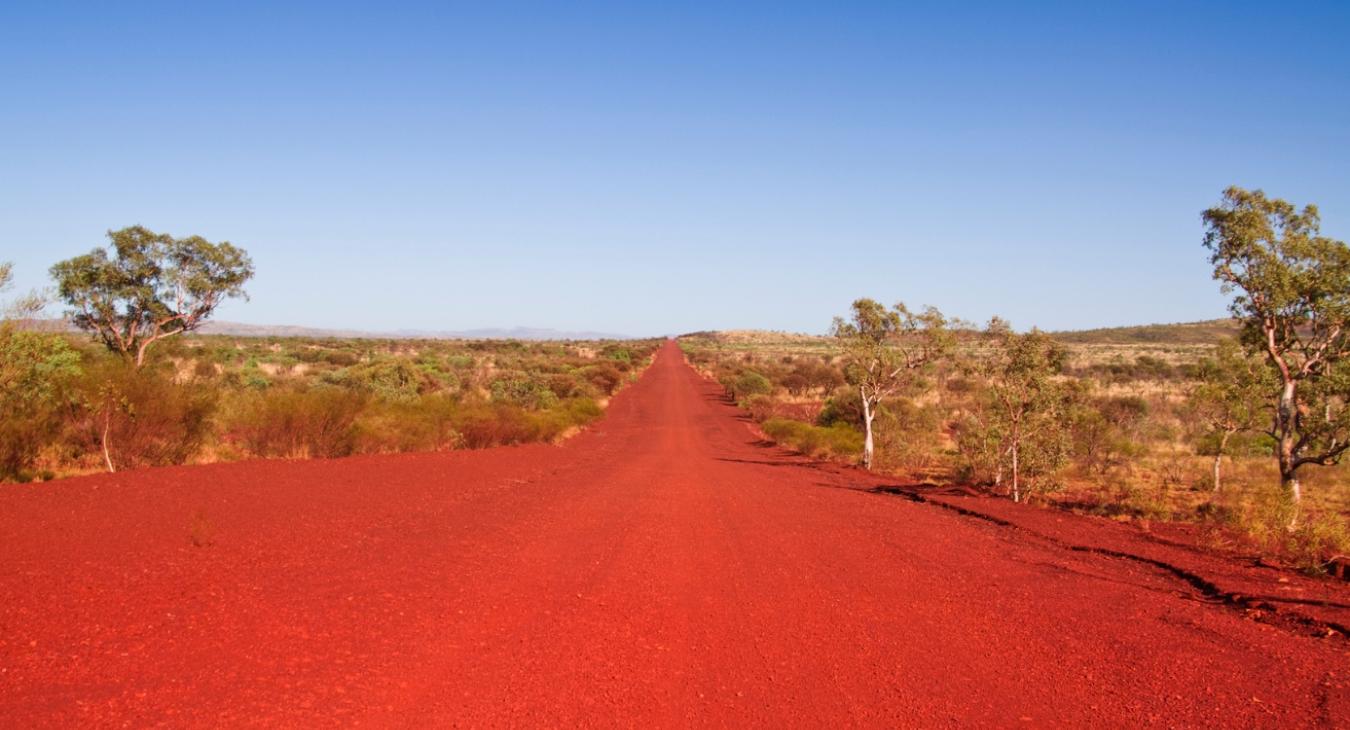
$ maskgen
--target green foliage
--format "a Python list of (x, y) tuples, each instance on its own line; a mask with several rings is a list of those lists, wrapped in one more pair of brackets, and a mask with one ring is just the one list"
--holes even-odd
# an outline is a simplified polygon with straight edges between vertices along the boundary
[(451, 397), (440, 392), (407, 399), (368, 401), (356, 419), (353, 450), (360, 453), (394, 453), (436, 451), (453, 448), (459, 443), (459, 435), (455, 426), (459, 403)]
[(80, 375), (79, 356), (57, 335), (19, 330), (7, 322), (0, 324), (0, 480), (26, 481), (33, 477), (32, 466), (43, 446), (53, 440), (60, 431), (62, 412), (68, 409), (72, 399), (71, 384)]
[(863, 423), (863, 410), (861, 396), (855, 389), (842, 387), (837, 389), (825, 403), (817, 418), (818, 425), (829, 427), (838, 424), (853, 426)]
[(1213, 489), (1220, 489), (1220, 460), (1236, 437), (1242, 441), (1232, 447), (1239, 452), (1255, 443), (1267, 445), (1266, 453), (1276, 453), (1274, 437), (1252, 438), (1252, 431), (1270, 426), (1273, 414), (1272, 406), (1278, 399), (1279, 385), (1274, 374), (1262, 357), (1245, 354), (1235, 340), (1228, 340), (1221, 344), (1213, 357), (1202, 360), (1195, 369), (1198, 382), (1190, 392), (1187, 404), (1191, 416), (1198, 421), (1201, 429), (1198, 452), (1216, 456), (1213, 474)]
[[(33, 294), (5, 307), (6, 317), (0, 321), (0, 480), (26, 481), (34, 477), (33, 465), (41, 449), (56, 437), (61, 427), (61, 415), (70, 408), (73, 396), (72, 383), (81, 374), (79, 354), (59, 335), (21, 329), (9, 319), (10, 315), (21, 318), (33, 315), (41, 308), (41, 299)], [(0, 263), (0, 291), (8, 289), (13, 269), (9, 263)]]
[(511, 372), (503, 375), (492, 381), (490, 388), (492, 401), (513, 405), (532, 410), (549, 409), (558, 403), (558, 397), (547, 383), (535, 378), (524, 372)]
[(1220, 449), (1222, 433), (1215, 431), (1208, 431), (1194, 439), (1194, 447), (1196, 455), (1209, 456), (1221, 455), (1236, 457), (1249, 457), (1268, 456), (1273, 452), (1276, 442), (1269, 434), (1258, 432), (1239, 432), (1232, 435)]
[(958, 423), (958, 444), (973, 468), (992, 471), (996, 483), (1006, 473), (1010, 479), (1009, 490), (1015, 501), (1060, 486), (1053, 478), (1072, 452), (1070, 420), (1078, 392), (1057, 379), (1066, 362), (1066, 350), (1047, 335), (1035, 330), (1025, 334), (1014, 333), (1003, 321), (994, 319), (986, 331), (993, 347), (984, 356), (967, 365), (967, 374), (983, 383), (983, 395)]
[(767, 378), (755, 371), (745, 371), (731, 381), (730, 389), (734, 398), (739, 401), (757, 395), (766, 395), (772, 392), (774, 386)]
[(138, 372), (121, 361), (104, 361), (87, 370), (80, 384), (85, 418), (80, 428), (83, 452), (98, 453), (106, 432), (111, 459), (117, 468), (167, 465), (185, 463), (195, 456), (210, 435), (213, 417), (218, 401), (218, 393), (211, 389), (200, 387), (193, 381), (176, 381), (171, 373), (159, 368), (148, 368)]
[(1269, 198), (1262, 192), (1229, 187), (1219, 205), (1204, 211), (1205, 240), (1216, 280), (1220, 281), (1224, 292), (1234, 294), (1230, 309), (1242, 325), (1242, 340), (1249, 352), (1264, 356), (1281, 386), (1277, 396), (1272, 392), (1278, 466), (1295, 507), (1299, 499), (1298, 470), (1305, 465), (1334, 465), (1350, 446), (1350, 318), (1350, 246), (1321, 235), (1317, 207), (1310, 205), (1300, 210), (1282, 200)]
[(248, 254), (226, 242), (215, 244), (197, 236), (177, 239), (167, 234), (156, 234), (138, 225), (108, 233), (113, 253), (101, 248), (56, 264), (50, 269), (61, 297), (71, 308), (68, 312), (76, 326), (90, 332), (110, 349), (141, 365), (148, 347), (159, 339), (195, 329), (210, 317), (222, 299), (244, 295), (243, 285), (254, 273)]
[(873, 410), (889, 396), (910, 390), (919, 383), (923, 371), (949, 352), (954, 341), (946, 319), (937, 309), (930, 307), (916, 314), (900, 302), (889, 309), (872, 299), (863, 298), (853, 301), (851, 319), (835, 318), (831, 332), (844, 354), (844, 373), (849, 383), (858, 389), (863, 408), (864, 443), (862, 461), (864, 468), (871, 468), (873, 457)]
[(319, 458), (347, 456), (355, 451), (357, 436), (356, 421), (369, 399), (364, 393), (336, 387), (320, 386), (309, 388), (282, 388), (263, 393), (241, 393), (232, 405), (223, 428), (223, 439), (244, 449), (249, 453), (261, 457)]
[(941, 448), (941, 431), (944, 413), (941, 407), (935, 404), (921, 405), (908, 398), (894, 398), (879, 407), (876, 416), (876, 433), (877, 465), (884, 468), (899, 469), (912, 474), (925, 472), (939, 460)]
[(377, 398), (390, 401), (409, 402), (416, 400), (419, 395), (431, 392), (439, 387), (434, 378), (413, 363), (403, 359), (390, 359), (359, 364), (332, 374), (325, 378), (326, 382), (369, 393)]
[(616, 345), (610, 345), (603, 349), (602, 355), (607, 359), (623, 363), (627, 365), (631, 365), (633, 360), (633, 354), (627, 347)]
[(776, 442), (786, 445), (804, 454), (812, 456), (843, 456), (855, 454), (862, 448), (863, 435), (854, 427), (844, 424), (836, 424), (829, 426), (818, 426), (794, 420), (781, 418), (769, 418), (763, 422), (761, 426), (766, 434)]

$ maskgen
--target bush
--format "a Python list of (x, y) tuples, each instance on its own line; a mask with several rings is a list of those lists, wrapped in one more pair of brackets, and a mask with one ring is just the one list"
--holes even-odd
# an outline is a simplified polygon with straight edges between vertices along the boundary
[(359, 364), (330, 375), (325, 378), (330, 383), (368, 392), (378, 398), (390, 401), (412, 402), (420, 395), (435, 390), (437, 385), (430, 375), (407, 360), (398, 359)]
[(843, 425), (854, 426), (863, 423), (863, 408), (860, 394), (856, 390), (849, 388), (840, 388), (827, 400), (823, 409), (817, 418), (817, 424), (823, 426)]
[(547, 388), (559, 399), (565, 399), (584, 395), (587, 388), (572, 375), (564, 373), (547, 376), (546, 383)]
[(459, 436), (454, 426), (458, 404), (450, 397), (439, 394), (430, 394), (411, 401), (377, 402), (368, 404), (355, 421), (355, 451), (361, 453), (398, 453), (418, 451), (436, 451), (452, 448), (458, 444)]
[(531, 410), (546, 409), (558, 404), (558, 396), (544, 383), (523, 372), (514, 372), (495, 379), (490, 385), (491, 399), (495, 402), (510, 404)]
[(176, 382), (168, 371), (146, 367), (137, 371), (120, 360), (109, 360), (90, 370), (81, 385), (87, 416), (83, 430), (83, 439), (86, 453), (101, 452), (105, 429), (111, 458), (116, 468), (182, 464), (194, 457), (210, 434), (212, 417), (216, 410), (218, 395), (216, 390), (196, 380)]
[(467, 448), (480, 448), (523, 443), (537, 440), (537, 429), (522, 408), (506, 403), (477, 403), (464, 406), (455, 416), (455, 428), (460, 437), (460, 443)]
[(851, 456), (861, 452), (863, 444), (863, 435), (854, 428), (841, 424), (825, 427), (783, 418), (770, 418), (762, 424), (763, 431), (776, 442), (785, 445), (810, 456)]
[(899, 468), (913, 472), (930, 469), (940, 457), (942, 420), (940, 410), (933, 406), (919, 406), (908, 399), (896, 397), (878, 407), (874, 428), (874, 437), (876, 441), (876, 464), (882, 468)]
[(361, 393), (334, 387), (319, 386), (307, 389), (279, 389), (263, 394), (257, 393), (243, 394), (234, 405), (224, 428), (226, 438), (257, 457), (314, 457), (329, 458), (349, 455), (355, 450), (357, 437), (356, 422), (367, 402), (367, 397)]
[(0, 480), (27, 481), (33, 477), (32, 469), (37, 456), (45, 444), (55, 439), (61, 428), (63, 411), (70, 405), (72, 380), (80, 373), (78, 354), (58, 335), (24, 331), (7, 324), (0, 324), (0, 452)]
[(731, 381), (730, 387), (733, 397), (738, 401), (757, 395), (767, 395), (773, 391), (772, 383), (764, 376), (754, 371), (745, 371)]

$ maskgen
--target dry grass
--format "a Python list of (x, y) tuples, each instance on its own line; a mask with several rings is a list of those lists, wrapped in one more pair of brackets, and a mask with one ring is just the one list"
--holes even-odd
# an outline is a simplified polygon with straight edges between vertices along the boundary
[[(1062, 488), (1043, 499), (1062, 508), (1140, 522), (1175, 521), (1197, 523), (1215, 544), (1237, 545), (1317, 571), (1333, 555), (1350, 553), (1350, 467), (1304, 468), (1305, 495), (1300, 529), (1286, 530), (1290, 513), (1282, 495), (1273, 457), (1257, 452), (1224, 457), (1222, 492), (1212, 492), (1212, 456), (1201, 455), (1196, 425), (1188, 422), (1185, 407), (1193, 365), (1215, 348), (1197, 333), (1227, 332), (1225, 322), (1188, 325), (1182, 341), (1103, 342), (1101, 333), (1070, 344), (1069, 377), (1086, 381), (1093, 404), (1121, 398), (1142, 398), (1148, 409), (1143, 421), (1119, 436), (1127, 443), (1105, 462), (1078, 457), (1054, 478)], [(890, 406), (896, 418), (879, 424), (876, 467), (910, 478), (939, 482), (961, 482), (968, 472), (952, 441), (951, 423), (970, 394), (942, 384), (963, 380), (949, 365), (924, 390)], [(832, 338), (740, 331), (681, 338), (681, 342), (699, 371), (717, 381), (750, 369), (774, 381), (799, 361), (838, 364)], [(743, 402), (755, 418), (774, 421), (774, 431), (785, 444), (806, 446), (817, 455), (851, 461), (857, 456), (840, 449), (849, 441), (839, 438), (834, 448), (820, 448), (814, 417), (833, 394), (827, 392), (791, 393), (777, 386), (772, 394)], [(978, 338), (963, 337), (958, 347), (957, 358), (981, 357), (984, 346)], [(1146, 328), (1148, 336), (1159, 336), (1159, 328)]]

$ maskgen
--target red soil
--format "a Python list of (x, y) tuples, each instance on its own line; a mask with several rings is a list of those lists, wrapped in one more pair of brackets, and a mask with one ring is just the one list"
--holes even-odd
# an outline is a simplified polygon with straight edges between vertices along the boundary
[(852, 469), (817, 465), (758, 442), (737, 412), (668, 345), (642, 380), (615, 398), (603, 422), (564, 445), (308, 462), (260, 462), (151, 470), (0, 490), (0, 725), (117, 725), (628, 725), (1121, 725), (1333, 726), (1350, 718), (1350, 643), (1259, 620), (1156, 565), (1066, 547), (1066, 535), (1095, 533), (1097, 522), (1060, 514), (1057, 539), (872, 490), (885, 482)]

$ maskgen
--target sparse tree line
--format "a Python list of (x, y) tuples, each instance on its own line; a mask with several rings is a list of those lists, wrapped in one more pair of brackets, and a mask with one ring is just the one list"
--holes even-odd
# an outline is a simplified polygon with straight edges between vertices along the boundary
[[(659, 342), (560, 343), (340, 340), (190, 336), (230, 297), (242, 297), (254, 265), (241, 248), (196, 237), (176, 238), (137, 226), (109, 232), (110, 245), (52, 266), (55, 295), (66, 305), (68, 321), (91, 335), (83, 338), (40, 318), (47, 301), (41, 292), (12, 299), (0, 319), (0, 481), (27, 481), (90, 471), (259, 457), (320, 457), (477, 447), (555, 440), (598, 418), (608, 397), (634, 377), (653, 354)], [(0, 291), (10, 287), (12, 266), (0, 263)]]
[[(861, 298), (832, 326), (833, 346), (826, 351), (759, 352), (695, 336), (684, 344), (693, 362), (724, 382), (729, 394), (752, 412), (771, 437), (808, 452), (856, 459), (864, 467), (882, 466), (914, 473), (946, 472), (945, 477), (983, 485), (1019, 501), (1059, 489), (1071, 479), (1160, 494), (1186, 480), (1189, 491), (1211, 495), (1195, 507), (1197, 512), (1213, 511), (1224, 499), (1224, 457), (1264, 455), (1275, 468), (1279, 499), (1272, 519), (1292, 534), (1298, 528), (1317, 531), (1318, 550), (1350, 549), (1346, 524), (1347, 496), (1306, 525), (1304, 482), (1310, 468), (1337, 466), (1350, 444), (1350, 246), (1320, 234), (1318, 211), (1234, 187), (1202, 215), (1205, 247), (1241, 334), (1194, 361), (1173, 363), (1145, 354), (1131, 362), (1073, 363), (1067, 346), (1041, 330), (1018, 332), (997, 318), (982, 328), (951, 321), (934, 308), (917, 311)], [(1203, 485), (1184, 466), (1186, 453), (1212, 457)], [(1160, 488), (1141, 487), (1128, 473), (1141, 463), (1149, 463)], [(1121, 395), (1119, 385), (1147, 382), (1157, 386)], [(813, 396), (821, 404), (813, 420), (805, 413)], [(1138, 495), (1119, 494), (1121, 501), (1139, 501)]]

